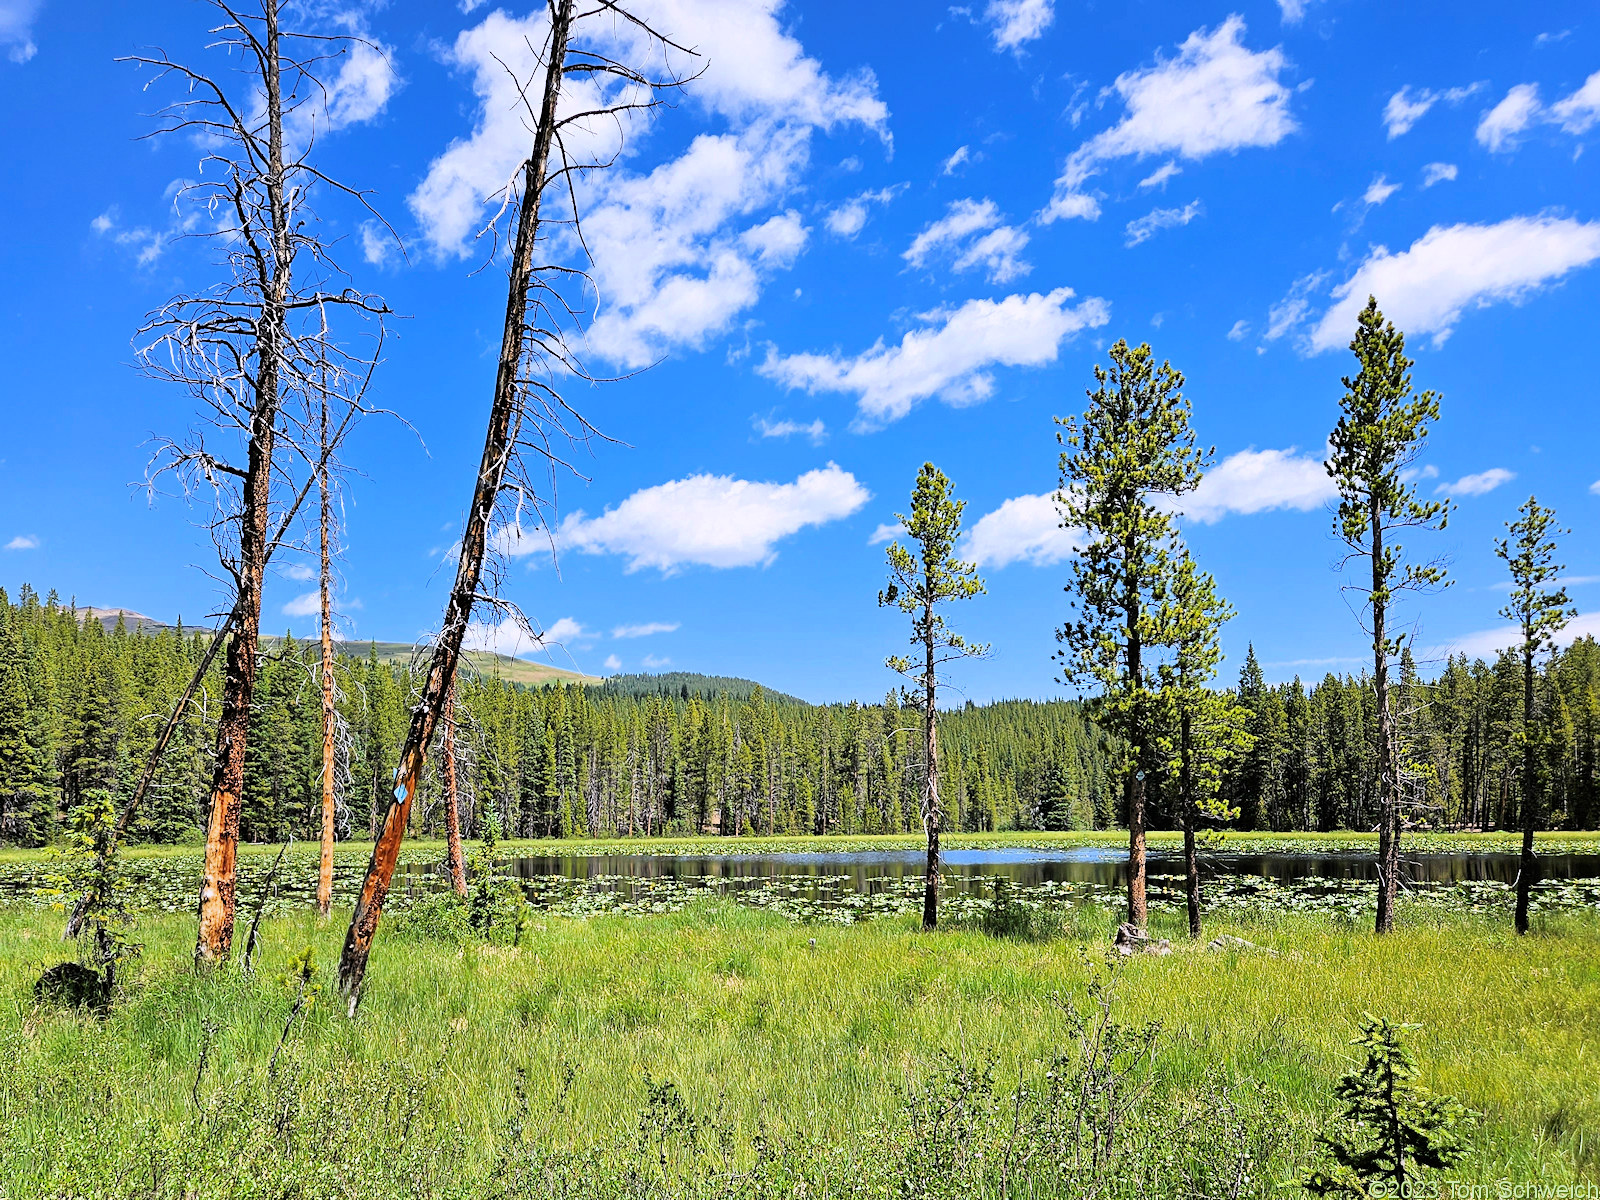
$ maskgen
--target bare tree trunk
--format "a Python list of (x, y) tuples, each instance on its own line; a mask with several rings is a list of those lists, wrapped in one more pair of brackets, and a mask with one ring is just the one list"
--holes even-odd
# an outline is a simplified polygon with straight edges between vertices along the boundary
[(534, 280), (533, 254), (540, 225), (540, 209), (573, 15), (573, 0), (558, 0), (552, 11), (552, 23), (541, 110), (530, 157), (526, 160), (493, 401), (471, 509), (462, 538), (457, 574), (420, 702), (413, 715), (396, 774), (396, 785), (385, 812), (341, 956), (338, 981), (352, 1015), (357, 1007), (371, 945), (398, 859), (406, 825), (434, 729), (457, 669), (462, 642), (478, 591), (488, 539), (489, 527), (514, 447), (520, 370), (523, 360), (529, 298)]
[(1536, 777), (1534, 740), (1534, 685), (1533, 644), (1525, 629), (1523, 650), (1524, 666), (1523, 708), (1524, 728), (1522, 796), (1523, 834), (1516, 895), (1515, 928), (1519, 936), (1528, 933), (1531, 888), (1537, 877), (1538, 867), (1534, 849), (1534, 837), (1538, 822), (1541, 801)]
[(331, 501), (326, 462), (329, 435), (326, 391), (320, 397), (320, 437), (324, 458), (318, 472), (320, 495), (320, 561), (319, 582), (320, 600), (322, 756), (321, 771), (322, 810), (320, 854), (317, 905), (319, 916), (327, 918), (331, 906), (335, 835), (335, 711), (334, 660), (331, 619), (331, 569), (330, 536)]
[[(1142, 732), (1134, 741), (1132, 762), (1124, 784), (1128, 812), (1129, 830), (1128, 921), (1143, 930), (1147, 924), (1147, 884), (1144, 763), (1147, 757)], [(1128, 640), (1128, 683), (1137, 698), (1142, 689), (1142, 645), (1139, 631), (1140, 601), (1136, 585), (1130, 580), (1126, 589), (1125, 608), (1126, 631)], [(1126, 561), (1133, 562), (1133, 548), (1129, 546)], [(1142, 723), (1136, 723), (1136, 728), (1142, 729)]]
[(1192, 716), (1186, 709), (1181, 717), (1180, 802), (1183, 824), (1187, 909), (1191, 938), (1198, 939), (1201, 935), (1200, 884), (1199, 880), (1195, 832), (1197, 809), (1193, 792), (1192, 746)]
[(444, 734), (443, 768), (447, 833), (447, 865), (455, 892), (464, 900), (467, 896), (467, 887), (461, 841), (456, 772), (454, 704), (455, 700), (455, 687), (453, 681), (446, 697), (443, 716)]
[(1393, 734), (1389, 698), (1386, 629), (1386, 578), (1384, 572), (1383, 532), (1379, 505), (1373, 501), (1371, 561), (1375, 684), (1378, 730), (1379, 834), (1378, 863), (1378, 891), (1375, 930), (1380, 934), (1392, 932), (1397, 899), (1399, 866), (1399, 796), (1394, 760)]
[(935, 930), (938, 922), (938, 897), (940, 873), (940, 830), (942, 815), (940, 807), (936, 720), (937, 683), (935, 673), (935, 627), (932, 602), (924, 606), (923, 621), (925, 658), (923, 747), (925, 764), (925, 776), (922, 803), (922, 816), (927, 842), (922, 928), (925, 932)]
[(241, 519), (239, 561), (235, 574), (237, 619), (229, 647), (213, 777), (204, 865), (199, 898), (199, 924), (195, 954), (197, 963), (219, 962), (229, 957), (234, 923), (237, 845), (249, 721), (256, 679), (262, 585), (267, 557), (273, 455), (279, 406), (279, 374), (291, 253), (283, 183), (284, 168), (278, 8), (271, 0), (263, 6), (265, 26), (264, 78), (269, 160), (265, 178), (274, 262), (261, 268), (271, 276), (263, 292), (263, 309), (257, 339), (256, 376)]

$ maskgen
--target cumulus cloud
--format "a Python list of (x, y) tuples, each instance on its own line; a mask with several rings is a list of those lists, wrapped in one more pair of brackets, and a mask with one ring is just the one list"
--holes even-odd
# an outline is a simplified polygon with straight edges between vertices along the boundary
[(602, 665), (604, 670), (614, 673), (621, 671), (622, 663), (619, 657), (614, 653), (607, 656)]
[(646, 669), (657, 670), (671, 665), (671, 660), (669, 657), (646, 654), (642, 660), (642, 664)]
[(1458, 168), (1455, 164), (1440, 162), (1434, 162), (1424, 165), (1422, 187), (1427, 188), (1440, 182), (1456, 180), (1459, 173)]
[[(721, 129), (695, 137), (681, 154), (646, 171), (632, 170), (626, 157), (613, 169), (588, 176), (578, 189), (602, 304), (588, 341), (599, 355), (627, 367), (643, 366), (674, 346), (702, 346), (758, 300), (767, 277), (790, 266), (805, 243), (806, 229), (792, 210), (765, 216), (803, 183), (813, 132), (853, 124), (884, 134), (887, 113), (869, 73), (834, 79), (779, 24), (780, 0), (651, 0), (644, 13), (655, 27), (698, 49), (705, 68), (687, 94)], [(408, 201), (428, 244), (439, 257), (471, 255), (473, 234), (494, 211), (490, 198), (503, 191), (528, 149), (528, 132), (513, 75), (539, 90), (541, 71), (532, 49), (542, 45), (547, 18), (542, 12), (518, 20), (497, 10), (459, 36), (445, 57), (470, 77), (479, 102), (475, 129), (440, 154)], [(647, 118), (575, 126), (568, 134), (568, 151), (580, 160), (637, 154), (650, 132)], [(595, 50), (627, 62), (648, 61), (650, 52), (638, 28), (622, 22), (594, 22)], [(611, 95), (602, 79), (570, 80), (562, 95), (566, 114), (594, 108)]]
[(531, 634), (515, 617), (507, 616), (497, 620), (476, 620), (469, 623), (463, 639), (463, 648), (522, 658), (558, 646), (564, 648), (581, 641), (591, 641), (598, 635), (571, 617), (562, 617), (541, 632)]
[[(1466, 634), (1429, 649), (1425, 655), (1429, 658), (1441, 658), (1449, 655), (1464, 654), (1471, 658), (1493, 659), (1502, 650), (1520, 645), (1522, 633), (1516, 626), (1507, 625)], [(1557, 646), (1565, 646), (1582, 637), (1600, 637), (1600, 613), (1586, 613), (1574, 618), (1554, 636)]]
[(1046, 221), (1074, 217), (1096, 219), (1100, 205), (1082, 187), (1105, 163), (1121, 158), (1171, 154), (1191, 162), (1218, 153), (1275, 145), (1298, 128), (1289, 109), (1290, 91), (1277, 78), (1289, 67), (1281, 48), (1254, 53), (1242, 45), (1245, 23), (1235, 14), (1211, 31), (1201, 28), (1186, 38), (1175, 58), (1159, 60), (1155, 66), (1120, 74), (1111, 86), (1125, 104), (1126, 114), (1117, 125), (1096, 135), (1073, 152), (1056, 182), (1054, 196), (1040, 217)]
[(320, 611), (320, 593), (316, 591), (311, 591), (295, 597), (283, 605), (282, 614), (293, 617), (308, 617), (318, 615)]
[(36, 54), (37, 48), (32, 38), (33, 24), (43, 0), (0, 0), (0, 47), (4, 48), (8, 58), (12, 63), (21, 64), (27, 62)]
[(1441, 100), (1454, 106), (1482, 89), (1482, 82), (1470, 85), (1437, 92), (1429, 89), (1412, 90), (1409, 84), (1391, 96), (1385, 107), (1383, 118), (1390, 141), (1405, 134)]
[(980, 201), (968, 198), (951, 203), (945, 216), (931, 223), (916, 235), (903, 257), (912, 267), (923, 268), (935, 257), (951, 257), (953, 269), (961, 272), (981, 265), (991, 283), (1005, 283), (1028, 273), (1032, 266), (1018, 257), (1030, 241), (1026, 233), (1003, 222), (998, 208), (993, 201), (986, 198)]
[(823, 223), (830, 233), (847, 239), (855, 237), (867, 223), (871, 205), (888, 205), (905, 185), (862, 192), (826, 214)]
[(1516, 478), (1515, 472), (1502, 468), (1496, 467), (1477, 473), (1466, 475), (1455, 481), (1442, 483), (1436, 487), (1435, 494), (1477, 496), (1485, 494)]
[(38, 548), (41, 543), (38, 537), (31, 535), (16, 535), (5, 544), (4, 549), (10, 551), (24, 551)]
[(996, 48), (1000, 50), (1018, 51), (1025, 44), (1040, 37), (1054, 21), (1054, 0), (990, 0), (984, 11), (985, 18), (991, 25)]
[(1306, 511), (1322, 506), (1337, 494), (1321, 458), (1298, 454), (1293, 446), (1283, 450), (1246, 448), (1227, 457), (1206, 473), (1198, 489), (1179, 500), (1175, 506), (1186, 518), (1210, 525), (1230, 513), (1245, 514), (1284, 509)]
[(668, 574), (688, 565), (727, 567), (766, 565), (776, 557), (776, 542), (804, 528), (851, 516), (872, 496), (850, 473), (833, 464), (805, 473), (792, 483), (753, 482), (728, 476), (698, 475), (643, 489), (592, 519), (579, 510), (561, 523), (557, 539), (560, 546), (592, 554), (626, 555), (629, 573), (651, 566)]
[(612, 637), (616, 639), (630, 639), (674, 632), (680, 628), (680, 622), (649, 622), (645, 623), (616, 626), (612, 631)]
[(1484, 114), (1476, 129), (1476, 140), (1493, 153), (1514, 149), (1517, 144), (1517, 137), (1541, 114), (1542, 108), (1536, 84), (1520, 84), (1511, 88), (1506, 97)]
[(1600, 120), (1600, 70), (1589, 76), (1583, 84), (1567, 96), (1548, 106), (1541, 102), (1537, 84), (1526, 83), (1513, 86), (1499, 103), (1483, 115), (1476, 131), (1476, 139), (1492, 153), (1510, 152), (1520, 144), (1520, 136), (1537, 123), (1556, 125), (1564, 132), (1575, 136), (1584, 134)]
[(806, 425), (792, 420), (770, 421), (758, 417), (753, 419), (754, 427), (762, 438), (786, 439), (796, 435), (804, 435), (815, 446), (826, 440), (827, 432), (824, 423), (819, 417)]
[(1051, 565), (1066, 560), (1083, 544), (1080, 531), (1062, 528), (1060, 514), (1053, 494), (1019, 496), (1006, 500), (1000, 507), (979, 519), (963, 539), (959, 554), (981, 567), (999, 569), (1016, 562), (1025, 562), (1035, 566)]
[(1501, 302), (1519, 303), (1572, 271), (1600, 258), (1600, 222), (1583, 223), (1570, 218), (1516, 217), (1491, 225), (1435, 226), (1409, 248), (1396, 254), (1377, 246), (1347, 281), (1332, 290), (1336, 301), (1316, 323), (1307, 342), (1314, 353), (1345, 347), (1356, 325), (1356, 317), (1370, 295), (1376, 296), (1386, 316), (1410, 335), (1432, 334), (1435, 346), (1447, 339), (1465, 310)]
[(1376, 177), (1363, 194), (1363, 200), (1369, 207), (1381, 205), (1397, 191), (1401, 188), (1402, 184), (1389, 182), (1384, 175), (1380, 174)]
[(1312, 0), (1277, 0), (1280, 10), (1282, 22), (1286, 25), (1294, 25), (1303, 20)]
[(857, 395), (858, 428), (873, 428), (905, 416), (918, 401), (936, 397), (956, 406), (980, 402), (994, 394), (993, 367), (1038, 366), (1056, 361), (1061, 343), (1084, 328), (1103, 326), (1109, 319), (1109, 304), (1093, 296), (1072, 307), (1073, 289), (1059, 288), (1047, 294), (1012, 295), (1003, 300), (971, 299), (956, 309), (941, 309), (919, 315), (919, 327), (906, 333), (898, 345), (886, 346), (882, 340), (855, 356), (806, 353), (780, 357), (773, 348), (757, 371), (788, 388)]
[(1125, 229), (1126, 237), (1125, 244), (1129, 247), (1137, 246), (1147, 240), (1160, 230), (1185, 226), (1198, 216), (1203, 214), (1202, 202), (1197, 199), (1180, 208), (1157, 208), (1142, 217), (1128, 222)]
[(906, 534), (905, 526), (897, 521), (890, 523), (882, 523), (874, 529), (868, 540), (869, 545), (879, 545), (886, 544)]

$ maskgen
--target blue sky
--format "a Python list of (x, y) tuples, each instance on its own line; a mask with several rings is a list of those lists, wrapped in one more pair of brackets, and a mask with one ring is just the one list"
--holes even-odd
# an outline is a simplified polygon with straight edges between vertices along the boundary
[[(955, 677), (969, 698), (1061, 695), (1050, 660), (1071, 550), (1046, 498), (1057, 480), (1053, 416), (1076, 411), (1110, 340), (1146, 341), (1187, 375), (1198, 430), (1218, 464), (1184, 516), (1185, 535), (1239, 613), (1226, 634), (1231, 678), (1250, 640), (1273, 679), (1358, 668), (1362, 638), (1340, 587), (1321, 453), (1351, 361), (1344, 347), (1368, 290), (1408, 334), (1418, 384), (1444, 395), (1419, 484), (1459, 502), (1448, 531), (1414, 539), (1422, 552), (1449, 556), (1457, 586), (1411, 607), (1419, 647), (1493, 649), (1503, 593), (1491, 542), (1531, 490), (1574, 530), (1563, 545), (1582, 631), (1600, 632), (1600, 431), (1591, 366), (1600, 298), (1600, 30), (1588, 4), (1409, 6), (1317, 0), (1220, 5), (1001, 0), (969, 6), (642, 0), (638, 8), (703, 55), (704, 73), (673, 108), (630, 130), (618, 167), (585, 195), (601, 305), (586, 354), (596, 375), (651, 368), (574, 397), (608, 436), (559, 488), (558, 569), (538, 537), (514, 543), (504, 590), (550, 635), (553, 662), (587, 671), (677, 669), (744, 675), (815, 700), (882, 696), (903, 624), (874, 603), (884, 575), (881, 538), (926, 458), (954, 478), (989, 591), (952, 620), (996, 652)], [(117, 57), (152, 46), (201, 62), (208, 12), (201, 4), (96, 5), (0, 0), (0, 131), (9, 168), (1, 190), (0, 582), (194, 622), (219, 605), (199, 510), (139, 489), (152, 435), (180, 435), (195, 416), (188, 396), (136, 373), (132, 341), (144, 312), (216, 275), (204, 243), (174, 239), (187, 217), (172, 199), (201, 156), (192, 140), (142, 140), (165, 93)], [(437, 625), (483, 435), (505, 283), (473, 235), (524, 147), (501, 62), (522, 65), (537, 7), (397, 2), (318, 9), (386, 49), (345, 63), (320, 162), (366, 188), (406, 243), (404, 258), (354, 212), (324, 208), (347, 270), (399, 312), (375, 395), (415, 427), (372, 418), (351, 441), (340, 607), (352, 636), (408, 641)], [(309, 635), (304, 564), (285, 556), (269, 586), (264, 626)], [(473, 633), (479, 644), (533, 652), (487, 619)]]

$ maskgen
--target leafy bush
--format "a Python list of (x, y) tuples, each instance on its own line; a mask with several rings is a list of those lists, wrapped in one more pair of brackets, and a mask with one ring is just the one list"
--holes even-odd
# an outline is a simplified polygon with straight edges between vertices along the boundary
[(477, 935), (470, 922), (468, 905), (451, 890), (426, 894), (393, 917), (391, 929), (394, 936), (415, 940), (458, 945), (475, 939)]

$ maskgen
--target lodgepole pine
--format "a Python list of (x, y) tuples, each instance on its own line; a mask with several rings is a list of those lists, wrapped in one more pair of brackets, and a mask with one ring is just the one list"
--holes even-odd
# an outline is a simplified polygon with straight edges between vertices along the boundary
[(320, 494), (319, 534), (320, 546), (319, 590), (320, 594), (321, 772), (321, 829), (317, 908), (320, 917), (327, 918), (331, 907), (335, 835), (335, 750), (334, 743), (336, 723), (334, 661), (331, 615), (331, 571), (330, 538), (331, 499), (327, 468), (328, 434), (328, 397), (325, 391), (320, 395), (319, 430), (322, 454), (317, 475)]
[(444, 739), (442, 769), (445, 797), (447, 836), (447, 866), (453, 887), (458, 896), (465, 900), (468, 893), (461, 839), (457, 786), (455, 732), (455, 686), (453, 682), (447, 694), (443, 713)]
[(1371, 585), (1352, 588), (1365, 594), (1374, 664), (1380, 816), (1378, 858), (1379, 883), (1375, 929), (1379, 934), (1392, 931), (1398, 891), (1401, 795), (1389, 669), (1389, 660), (1400, 653), (1405, 634), (1390, 634), (1390, 611), (1398, 592), (1448, 586), (1443, 565), (1408, 563), (1394, 533), (1405, 528), (1444, 529), (1450, 509), (1449, 501), (1419, 502), (1409, 468), (1423, 447), (1431, 424), (1439, 418), (1438, 394), (1430, 391), (1413, 396), (1410, 369), (1413, 362), (1404, 355), (1404, 336), (1381, 313), (1370, 296), (1350, 346), (1360, 366), (1356, 376), (1342, 379), (1341, 416), (1329, 439), (1330, 458), (1324, 464), (1340, 495), (1334, 529), (1351, 550), (1346, 560), (1368, 559)]
[(1555, 635), (1577, 614), (1558, 578), (1565, 567), (1553, 562), (1557, 536), (1571, 532), (1556, 526), (1554, 510), (1539, 505), (1533, 495), (1519, 509), (1520, 519), (1506, 524), (1511, 537), (1495, 541), (1495, 552), (1508, 566), (1512, 584), (1510, 599), (1498, 615), (1516, 624), (1521, 642), (1518, 647), (1523, 666), (1521, 752), (1522, 847), (1516, 890), (1515, 928), (1519, 936), (1529, 931), (1531, 888), (1537, 877), (1538, 866), (1534, 848), (1534, 835), (1542, 821), (1543, 797), (1537, 764), (1538, 754), (1535, 703), (1535, 657), (1555, 645)]
[(941, 807), (937, 725), (938, 668), (944, 663), (965, 658), (984, 658), (989, 647), (971, 643), (950, 629), (936, 606), (982, 594), (985, 589), (974, 565), (954, 558), (965, 502), (952, 498), (950, 480), (931, 463), (923, 464), (914, 487), (910, 515), (896, 514), (915, 550), (895, 542), (886, 550), (891, 583), (878, 597), (880, 606), (895, 606), (912, 617), (911, 644), (918, 648), (920, 661), (907, 656), (890, 656), (885, 664), (908, 679), (912, 685), (905, 698), (922, 713), (924, 775), (920, 808), (927, 843), (922, 927), (926, 932), (936, 928), (940, 864)]

